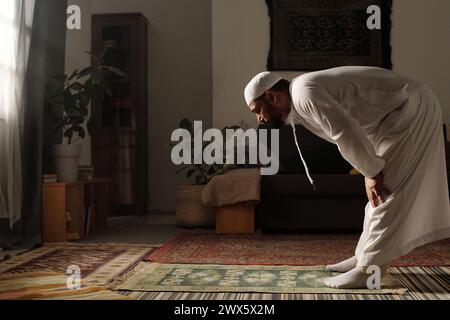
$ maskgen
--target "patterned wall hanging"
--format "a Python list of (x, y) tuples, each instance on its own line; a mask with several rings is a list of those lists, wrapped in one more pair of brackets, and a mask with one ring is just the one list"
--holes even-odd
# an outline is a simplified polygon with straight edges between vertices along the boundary
[[(390, 38), (392, 0), (266, 0), (271, 20), (271, 47), (268, 62), (268, 70), (311, 71), (347, 65), (374, 66), (392, 69)], [(369, 30), (367, 26), (367, 20), (372, 15), (367, 13), (367, 8), (372, 5), (377, 5), (381, 10), (381, 29)]]

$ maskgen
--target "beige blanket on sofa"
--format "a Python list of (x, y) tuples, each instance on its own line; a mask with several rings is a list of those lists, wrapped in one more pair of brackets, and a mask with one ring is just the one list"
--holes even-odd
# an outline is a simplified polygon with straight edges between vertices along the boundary
[(237, 169), (235, 170), (231, 170), (222, 175), (219, 175), (213, 178), (204, 189), (202, 193), (202, 201), (205, 206), (210, 207), (218, 207), (226, 205), (230, 205), (239, 203), (256, 204), (260, 202), (260, 195), (261, 175), (259, 169)]

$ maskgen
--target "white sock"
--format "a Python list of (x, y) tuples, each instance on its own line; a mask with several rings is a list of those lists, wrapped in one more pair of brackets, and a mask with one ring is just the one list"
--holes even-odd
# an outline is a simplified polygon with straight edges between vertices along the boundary
[[(368, 289), (367, 285), (367, 281), (371, 274), (366, 272), (360, 267), (356, 267), (351, 270), (343, 274), (337, 276), (324, 279), (324, 283), (329, 287), (339, 289)], [(389, 267), (390, 266), (386, 265), (381, 267), (381, 278), (387, 273)]]
[(367, 280), (370, 275), (363, 272), (363, 270), (355, 267), (351, 270), (343, 274), (334, 277), (326, 278), (324, 280), (325, 285), (332, 288), (339, 289), (367, 289)]
[(357, 263), (357, 259), (356, 256), (354, 256), (350, 258), (339, 263), (332, 265), (328, 265), (326, 268), (331, 271), (333, 272), (337, 272), (344, 273), (349, 271), (356, 267)]

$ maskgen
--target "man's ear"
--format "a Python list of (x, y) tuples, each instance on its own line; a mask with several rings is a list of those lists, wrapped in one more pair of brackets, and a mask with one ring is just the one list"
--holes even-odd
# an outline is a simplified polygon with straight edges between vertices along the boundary
[(266, 96), (272, 104), (275, 104), (277, 100), (277, 98), (276, 94), (272, 91), (268, 90), (265, 94)]

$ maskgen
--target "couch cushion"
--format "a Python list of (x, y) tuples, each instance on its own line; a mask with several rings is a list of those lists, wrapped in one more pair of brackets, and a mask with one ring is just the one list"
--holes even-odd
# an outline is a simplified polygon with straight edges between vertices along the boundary
[[(348, 174), (353, 167), (341, 156), (337, 146), (315, 135), (301, 125), (296, 126), (299, 143), (301, 150), (309, 169), (312, 174)], [(280, 165), (279, 174), (306, 174), (296, 146), (291, 126), (284, 126), (280, 131), (280, 146), (279, 155)], [(259, 129), (272, 129), (267, 125), (261, 125)]]
[(365, 189), (364, 178), (363, 176), (340, 175), (314, 175), (313, 178), (315, 181), (316, 191), (314, 191), (313, 187), (309, 182), (306, 175), (276, 175), (274, 176), (263, 176), (261, 182), (261, 193), (262, 197), (332, 197), (340, 196), (361, 197), (366, 197)]

